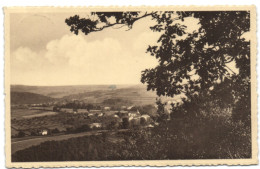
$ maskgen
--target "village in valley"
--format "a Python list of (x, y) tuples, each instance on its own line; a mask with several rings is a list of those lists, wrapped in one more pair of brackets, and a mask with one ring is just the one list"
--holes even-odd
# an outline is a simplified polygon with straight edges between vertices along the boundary
[[(83, 118), (76, 121), (76, 126), (72, 125), (67, 125), (71, 127), (51, 126), (47, 125), (45, 126), (40, 124), (38, 127), (28, 128), (15, 132), (15, 126), (11, 137), (31, 136), (36, 135), (52, 135), (59, 132), (72, 132), (73, 129), (77, 130), (79, 123), (87, 127), (81, 131), (96, 130), (121, 129), (127, 129), (139, 127), (149, 127), (151, 128), (159, 124), (153, 120), (155, 120), (155, 115), (148, 114), (144, 112), (140, 113), (137, 106), (122, 106), (116, 109), (112, 109), (108, 106), (103, 107), (99, 106), (94, 106), (91, 104), (86, 105), (87, 108), (82, 108), (85, 107), (85, 103), (75, 100), (69, 103), (63, 103), (59, 104), (55, 103), (36, 104), (24, 105), (29, 111), (45, 111), (45, 114), (41, 113), (25, 117), (25, 119), (31, 121), (30, 118), (35, 121), (40, 120), (44, 121), (45, 117), (51, 118), (54, 116), (70, 116), (72, 122), (77, 118)], [(154, 112), (156, 109), (156, 105), (151, 105), (149, 106)], [(13, 119), (14, 126), (20, 120)], [(68, 124), (72, 124), (67, 119)], [(82, 122), (83, 119), (86, 122)]]
[[(44, 92), (48, 91), (43, 87), (32, 92), (32, 87), (25, 87), (26, 89), (19, 90), (19, 86), (14, 86), (11, 99), (12, 99), (11, 112), (11, 121), (12, 153), (22, 150), (31, 146), (32, 145), (37, 145), (45, 141), (58, 140), (64, 140), (81, 136), (92, 136), (106, 133), (109, 134), (113, 133), (116, 137), (113, 139), (117, 141), (121, 139), (117, 136), (117, 132), (124, 132), (136, 130), (148, 130), (152, 129), (160, 124), (159, 117), (158, 106), (156, 99), (153, 94), (145, 91), (145, 88), (136, 87), (122, 88), (116, 89), (109, 86), (105, 86), (98, 90), (94, 89), (88, 92), (77, 91), (74, 93), (70, 91), (69, 95), (67, 90), (62, 90), (59, 94), (52, 97), (47, 97), (46, 95), (50, 95), (54, 93), (52, 88), (44, 95), (38, 93)], [(173, 101), (168, 100), (168, 104), (164, 105), (163, 113), (165, 114), (167, 120), (170, 120), (171, 116), (171, 104)], [(89, 89), (89, 86), (84, 87)], [(163, 98), (165, 102), (167, 99)], [(100, 92), (101, 94), (96, 94)], [(62, 93), (62, 98), (60, 95)], [(137, 98), (141, 100), (140, 102)]]
[[(51, 102), (27, 104), (12, 104), (11, 109), (12, 116), (11, 120), (12, 154), (20, 150), (23, 150), (34, 145), (38, 145), (42, 142), (56, 140), (66, 140), (70, 138), (74, 138), (84, 136), (89, 136), (87, 137), (103, 134), (108, 134), (113, 137), (113, 142), (116, 143), (122, 139), (118, 133), (123, 132), (130, 132), (134, 130), (144, 130), (148, 131), (159, 125), (158, 116), (158, 106), (155, 102), (154, 104), (136, 105), (132, 104), (128, 101), (123, 101), (119, 98), (111, 98), (103, 101), (104, 105), (100, 104), (93, 104), (78, 100), (55, 101)], [(170, 103), (166, 105), (163, 112), (168, 120), (170, 119), (171, 106)], [(124, 106), (123, 103), (127, 103)]]

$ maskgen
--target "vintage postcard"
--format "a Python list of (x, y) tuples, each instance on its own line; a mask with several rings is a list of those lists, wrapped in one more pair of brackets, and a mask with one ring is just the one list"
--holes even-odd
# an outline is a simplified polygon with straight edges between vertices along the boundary
[(256, 11), (254, 6), (169, 6), (167, 7), (10, 7), (4, 9), (5, 17), (5, 62), (6, 126), (6, 166), (18, 168), (38, 167), (123, 166), (227, 165), (249, 165), (258, 163), (257, 130), (256, 59)]

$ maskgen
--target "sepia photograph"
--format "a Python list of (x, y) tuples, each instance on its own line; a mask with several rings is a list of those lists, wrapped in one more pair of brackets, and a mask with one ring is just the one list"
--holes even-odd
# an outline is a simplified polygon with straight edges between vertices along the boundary
[(53, 8), (49, 7), (5, 8), (5, 82), (6, 104), (6, 152), (7, 166), (16, 167), (29, 167), (86, 166), (156, 165), (184, 165), (209, 164), (214, 165), (223, 164), (240, 165), (257, 164), (257, 143), (256, 74), (255, 70), (256, 54), (256, 15), (254, 6), (222, 7), (173, 7), (89, 8)]

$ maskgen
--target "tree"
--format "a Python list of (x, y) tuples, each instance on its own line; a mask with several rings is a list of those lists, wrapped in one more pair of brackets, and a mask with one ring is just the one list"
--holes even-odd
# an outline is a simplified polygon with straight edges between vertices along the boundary
[[(187, 12), (178, 12), (168, 11), (164, 12), (92, 12), (91, 15), (97, 17), (96, 21), (89, 18), (81, 18), (77, 15), (64, 20), (71, 28), (71, 32), (78, 34), (79, 29), (87, 35), (92, 32), (101, 31), (106, 28), (118, 25), (123, 26), (127, 26), (130, 30), (136, 21), (149, 16), (158, 23), (150, 28), (151, 30), (163, 33), (157, 41), (162, 45), (158, 46), (149, 46), (147, 50), (150, 54), (158, 59), (159, 65), (152, 69), (147, 69), (142, 72), (142, 82), (147, 84), (147, 90), (156, 90), (158, 95), (162, 95), (173, 96), (177, 94), (190, 92), (193, 93), (199, 91), (200, 89), (205, 90), (210, 88), (220, 80), (231, 77), (232, 70), (228, 67), (228, 63), (235, 61), (237, 67), (245, 76), (249, 76), (250, 59), (249, 42), (242, 38), (243, 34), (249, 31), (250, 27), (250, 13), (246, 11)], [(193, 17), (198, 19), (201, 26), (198, 31), (191, 33), (187, 33), (185, 29), (184, 20), (188, 17)], [(192, 72), (198, 75), (198, 79), (191, 79)], [(177, 38), (185, 35), (187, 38), (180, 40)], [(181, 20), (183, 25), (174, 21)], [(112, 23), (110, 20), (111, 18), (116, 18)]]
[(18, 136), (19, 137), (24, 137), (25, 135), (26, 134), (22, 131), (19, 131)]
[[(87, 35), (92, 32), (97, 32), (110, 27), (119, 28), (126, 26), (131, 29), (135, 22), (145, 17), (150, 17), (157, 23), (149, 28), (155, 32), (161, 32), (161, 36), (158, 40), (158, 45), (148, 47), (147, 52), (158, 59), (158, 65), (154, 68), (144, 70), (141, 75), (141, 82), (147, 84), (147, 90), (151, 90), (156, 91), (158, 96), (168, 96), (172, 97), (184, 93), (188, 96), (192, 96), (201, 93), (209, 93), (214, 87), (228, 79), (232, 83), (235, 81), (249, 81), (241, 84), (236, 87), (232, 88), (233, 93), (241, 94), (246, 93), (250, 95), (250, 42), (243, 38), (244, 34), (250, 31), (250, 11), (193, 11), (168, 11), (162, 12), (155, 11), (151, 12), (92, 12), (90, 16), (95, 16), (93, 21), (91, 17), (87, 18), (81, 18), (76, 15), (65, 20), (71, 31), (77, 35), (80, 30)], [(199, 20), (200, 28), (192, 33), (186, 32), (185, 18), (192, 17)], [(248, 97), (237, 97), (238, 101), (246, 104), (245, 107), (250, 108), (250, 100), (248, 103)], [(229, 67), (229, 63), (234, 63), (240, 74), (236, 74), (233, 69)]]
[(55, 134), (60, 132), (58, 128), (56, 128), (51, 131), (54, 135)]
[(128, 118), (127, 117), (123, 117), (125, 118), (122, 118), (122, 122), (123, 120), (122, 125), (123, 129), (128, 129), (130, 127), (130, 123)]

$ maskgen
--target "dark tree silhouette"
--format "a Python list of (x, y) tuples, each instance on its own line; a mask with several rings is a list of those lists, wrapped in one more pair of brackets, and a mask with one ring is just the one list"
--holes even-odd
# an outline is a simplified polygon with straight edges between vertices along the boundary
[[(235, 61), (236, 66), (244, 77), (249, 77), (250, 72), (250, 54), (249, 47), (250, 43), (241, 36), (250, 29), (250, 13), (246, 11), (187, 12), (175, 12), (167, 11), (165, 12), (149, 12), (144, 13), (140, 12), (92, 12), (91, 16), (97, 16), (98, 19), (92, 20), (89, 18), (81, 18), (77, 15), (69, 18), (65, 21), (71, 28), (71, 32), (78, 34), (79, 29), (87, 35), (92, 32), (101, 31), (106, 28), (111, 27), (127, 26), (130, 30), (136, 21), (149, 16), (158, 23), (150, 28), (156, 32), (163, 32), (158, 41), (161, 46), (149, 46), (147, 50), (151, 55), (156, 57), (159, 62), (158, 66), (152, 69), (147, 69), (142, 72), (142, 77), (141, 81), (148, 84), (148, 90), (156, 90), (158, 95), (162, 95), (173, 96), (182, 93), (192, 93), (208, 89), (219, 81), (225, 78), (230, 78), (233, 73), (231, 69), (226, 64)], [(184, 21), (186, 17), (193, 17), (199, 19), (200, 29), (191, 33), (187, 33), (185, 24), (175, 23), (176, 19)], [(198, 79), (191, 79), (192, 72), (198, 75)], [(112, 24), (108, 19), (113, 17), (115, 19)], [(187, 37), (179, 41), (178, 38), (185, 35)]]
[[(147, 90), (151, 90), (156, 91), (158, 96), (173, 96), (183, 93), (189, 96), (197, 95), (203, 93), (210, 93), (211, 90), (216, 88), (222, 83), (227, 86), (231, 85), (229, 92), (234, 97), (233, 103), (242, 103), (243, 110), (250, 110), (250, 42), (243, 37), (244, 34), (250, 31), (250, 11), (184, 11), (176, 11), (178, 12), (168, 11), (163, 12), (155, 11), (153, 12), (92, 12), (90, 18), (81, 18), (76, 15), (65, 20), (72, 33), (78, 34), (80, 30), (87, 35), (92, 32), (97, 32), (110, 27), (119, 28), (125, 26), (131, 29), (135, 22), (145, 17), (149, 17), (157, 23), (149, 28), (155, 32), (161, 32), (161, 35), (156, 46), (149, 46), (146, 51), (158, 59), (158, 64), (155, 68), (143, 70), (141, 77), (141, 82), (147, 84)], [(185, 22), (186, 17), (192, 17), (198, 19), (200, 28), (191, 33), (187, 33)], [(237, 75), (227, 64), (234, 62), (239, 72)], [(241, 106), (235, 106), (238, 111), (242, 111)], [(236, 118), (242, 114), (239, 112)], [(110, 18), (114, 18), (112, 23)], [(197, 78), (193, 77), (197, 74)], [(97, 19), (92, 20), (92, 17)]]

